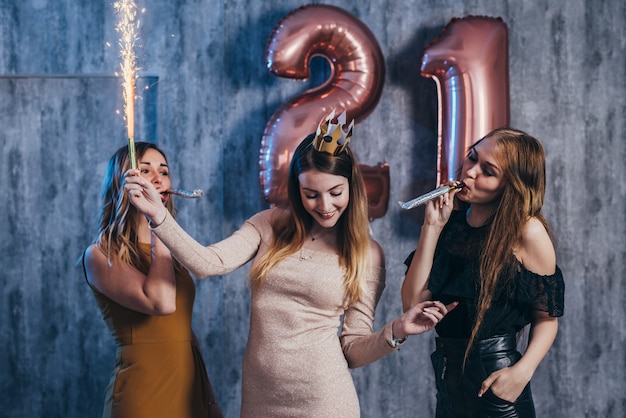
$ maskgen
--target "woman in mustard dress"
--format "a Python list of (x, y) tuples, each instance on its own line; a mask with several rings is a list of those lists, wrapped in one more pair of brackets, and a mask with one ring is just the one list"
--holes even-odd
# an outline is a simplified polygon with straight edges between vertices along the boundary
[[(117, 355), (113, 372), (106, 392), (102, 418), (116, 417), (149, 418), (161, 417), (192, 418), (221, 417), (191, 325), (192, 308), (195, 296), (195, 284), (187, 271), (173, 259), (168, 249), (149, 229), (145, 216), (130, 205), (122, 186), (124, 173), (129, 169), (128, 149), (124, 147), (118, 150), (110, 160), (103, 184), (103, 205), (98, 234), (94, 243), (87, 248), (83, 262), (86, 278), (101, 311), (103, 318), (117, 345)], [(168, 193), (171, 183), (165, 154), (153, 144), (138, 142), (136, 146), (139, 175), (151, 183), (160, 192), (163, 203), (170, 213), (174, 214), (174, 205)]]

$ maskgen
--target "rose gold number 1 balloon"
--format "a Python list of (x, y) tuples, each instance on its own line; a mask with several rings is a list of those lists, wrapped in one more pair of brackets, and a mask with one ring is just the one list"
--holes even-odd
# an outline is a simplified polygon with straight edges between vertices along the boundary
[(437, 85), (439, 101), (439, 138), (437, 184), (456, 179), (468, 149), (472, 144), (493, 129), (509, 125), (508, 37), (507, 27), (501, 18), (496, 18), (477, 16), (470, 16), (463, 18), (455, 18), (450, 21), (438, 38), (425, 48), (422, 56), (421, 75), (433, 78)]

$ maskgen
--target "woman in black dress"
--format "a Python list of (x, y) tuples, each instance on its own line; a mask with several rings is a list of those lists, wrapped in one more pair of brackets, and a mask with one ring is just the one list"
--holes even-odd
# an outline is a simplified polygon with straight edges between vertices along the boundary
[[(539, 141), (524, 132), (508, 128), (500, 128), (491, 132), (471, 147), (463, 164), (460, 180), (464, 185), (426, 204), (425, 217), (417, 247), (406, 261), (408, 268), (402, 289), (402, 299), (404, 310), (422, 301), (433, 299), (447, 303), (458, 301), (459, 305), (437, 325), (436, 350), (432, 356), (437, 388), (437, 418), (464, 417), (536, 417), (530, 387), (530, 379), (552, 345), (557, 333), (559, 316), (563, 315), (564, 284), (561, 272), (556, 263), (555, 250), (544, 218), (541, 213), (545, 189), (545, 157), (543, 148)], [(523, 354), (517, 351), (516, 337), (529, 323), (530, 329), (528, 345)]]

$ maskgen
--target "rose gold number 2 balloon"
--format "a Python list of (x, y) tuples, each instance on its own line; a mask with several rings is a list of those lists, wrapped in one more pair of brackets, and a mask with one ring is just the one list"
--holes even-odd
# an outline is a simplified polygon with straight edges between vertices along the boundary
[[(269, 204), (281, 206), (287, 203), (287, 180), (289, 163), (296, 147), (308, 134), (315, 132), (318, 123), (335, 108), (338, 115), (346, 111), (348, 120), (354, 119), (357, 124), (373, 111), (379, 101), (383, 86), (385, 73), (384, 60), (379, 46), (373, 34), (361, 21), (342, 9), (330, 5), (312, 4), (299, 7), (285, 16), (275, 27), (266, 47), (266, 59), (268, 70), (276, 76), (302, 80), (309, 78), (309, 62), (313, 56), (322, 56), (330, 63), (331, 77), (320, 86), (306, 91), (284, 103), (273, 115), (267, 124), (263, 136), (260, 154), (260, 179), (264, 197)], [(388, 174), (388, 166), (380, 168)]]
[(476, 16), (470, 16), (463, 18), (455, 18), (450, 21), (438, 38), (425, 48), (422, 57), (421, 74), (426, 77), (432, 77), (437, 84), (439, 103), (439, 138), (437, 184), (455, 179), (468, 149), (472, 144), (493, 129), (509, 124), (508, 38), (508, 33), (506, 25), (501, 18), (495, 18)]

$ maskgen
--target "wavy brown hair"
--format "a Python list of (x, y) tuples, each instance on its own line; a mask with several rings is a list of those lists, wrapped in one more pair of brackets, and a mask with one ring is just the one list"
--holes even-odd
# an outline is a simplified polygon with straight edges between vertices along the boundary
[[(142, 271), (147, 271), (150, 264), (150, 256), (140, 251), (138, 239), (133, 219), (138, 210), (131, 204), (127, 194), (123, 189), (124, 174), (130, 169), (128, 147), (124, 146), (118, 149), (110, 159), (106, 171), (101, 188), (102, 210), (99, 221), (99, 226), (95, 241), (98, 246), (106, 255), (110, 262), (116, 260), (133, 266)], [(138, 161), (150, 148), (158, 151), (167, 162), (167, 158), (164, 152), (154, 144), (146, 142), (137, 142), (135, 146)], [(168, 199), (165, 204), (170, 213), (175, 217), (175, 209), (173, 199)]]
[(311, 134), (302, 141), (295, 151), (290, 165), (288, 181), (288, 196), (289, 208), (284, 216), (276, 219), (273, 223), (274, 237), (269, 249), (252, 267), (250, 273), (252, 284), (257, 287), (262, 284), (271, 268), (301, 248), (313, 225), (313, 218), (305, 209), (301, 199), (298, 176), (302, 173), (311, 170), (342, 176), (348, 179), (349, 187), (349, 202), (345, 211), (337, 223), (338, 245), (340, 264), (347, 270), (344, 279), (347, 306), (354, 304), (361, 297), (362, 286), (367, 277), (368, 270), (369, 232), (368, 207), (366, 191), (361, 172), (349, 146), (337, 156), (315, 150), (312, 144), (315, 135)]
[(545, 153), (542, 145), (537, 139), (524, 132), (510, 128), (499, 128), (492, 131), (479, 141), (489, 138), (495, 138), (495, 156), (503, 171), (505, 186), (501, 197), (490, 221), (491, 225), (480, 260), (480, 286), (476, 318), (465, 354), (466, 359), (481, 326), (486, 312), (491, 305), (496, 288), (509, 285), (508, 281), (514, 279), (517, 262), (513, 251), (522, 243), (524, 227), (530, 218), (535, 217), (548, 229), (547, 223), (541, 212), (543, 204), (546, 186)]

